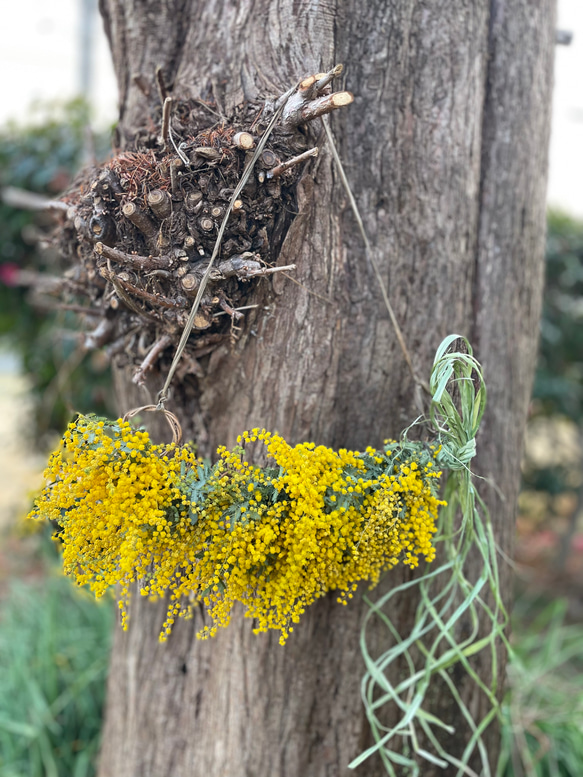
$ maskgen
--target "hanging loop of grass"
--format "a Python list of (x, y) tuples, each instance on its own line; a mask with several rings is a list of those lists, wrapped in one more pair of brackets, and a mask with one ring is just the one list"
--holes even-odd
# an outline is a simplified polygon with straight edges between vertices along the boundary
[[(370, 607), (362, 627), (360, 644), (366, 667), (361, 687), (362, 697), (375, 742), (349, 765), (354, 769), (375, 752), (379, 754), (388, 774), (394, 777), (405, 767), (412, 776), (421, 775), (422, 761), (456, 769), (450, 774), (476, 776), (469, 761), (481, 763), (480, 775), (490, 777), (492, 773), (483, 737), (484, 730), (499, 712), (497, 693), (497, 653), (500, 639), (506, 645), (504, 633), (507, 617), (501, 598), (495, 544), (488, 510), (476, 489), (469, 465), (476, 451), (475, 439), (485, 409), (486, 389), (480, 365), (473, 356), (471, 346), (465, 338), (452, 335), (444, 340), (437, 351), (430, 379), (431, 405), (429, 416), (441, 446), (436, 460), (449, 471), (444, 496), (446, 503), (440, 512), (436, 542), (437, 554), (442, 563), (436, 568), (427, 569), (423, 575), (392, 589), (375, 602), (365, 597)], [(449, 753), (440, 741), (440, 732), (454, 733), (453, 727), (424, 709), (429, 689), (437, 682), (441, 691), (450, 693), (468, 727), (467, 745), (460, 759)], [(479, 720), (475, 719), (462, 698), (450, 670), (456, 665), (483, 693), (489, 703), (489, 711)], [(416, 593), (418, 602), (413, 627), (409, 633), (401, 634), (389, 614), (395, 610), (396, 598), (403, 594), (410, 597)], [(380, 621), (387, 629), (391, 646), (379, 655), (372, 655), (368, 634), (372, 621)], [(391, 726), (383, 722), (383, 710), (388, 703), (398, 710), (398, 721)], [(474, 670), (470, 658), (480, 652), (480, 675)], [(458, 339), (463, 343), (462, 350), (453, 350)], [(490, 671), (484, 671), (485, 662), (490, 664)]]

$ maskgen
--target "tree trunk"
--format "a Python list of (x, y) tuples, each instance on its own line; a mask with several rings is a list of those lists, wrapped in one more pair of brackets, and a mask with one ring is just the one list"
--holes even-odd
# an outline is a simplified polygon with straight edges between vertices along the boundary
[[(468, 336), (484, 366), (490, 401), (480, 437), (477, 470), (497, 483), (504, 500), (487, 490), (498, 545), (511, 554), (522, 441), (535, 358), (542, 282), (546, 176), (554, 32), (554, 0), (485, 0), (431, 3), (339, 0), (301, 4), (293, 0), (223, 1), (169, 0), (101, 0), (101, 9), (112, 48), (120, 91), (120, 145), (128, 145), (147, 115), (148, 100), (136, 85), (138, 75), (151, 84), (158, 64), (179, 99), (212, 93), (227, 115), (242, 101), (282, 93), (299, 78), (344, 63), (346, 87), (356, 95), (354, 105), (333, 115), (333, 132), (418, 374), (428, 376), (436, 345), (451, 331)], [(115, 632), (99, 777), (240, 777), (319, 777), (350, 774), (346, 764), (371, 742), (358, 691), (363, 670), (357, 634), (366, 607), (359, 600), (341, 608), (332, 594), (311, 607), (283, 649), (274, 634), (255, 636), (239, 611), (212, 641), (195, 640), (205, 614), (177, 624), (167, 644), (157, 643), (165, 605), (134, 601), (128, 633)], [(397, 434), (417, 416), (411, 381), (331, 157), (326, 147), (298, 187), (298, 212), (285, 239), (278, 264), (298, 264), (295, 280), (264, 281), (261, 299), (270, 310), (251, 314), (235, 347), (216, 350), (191, 394), (176, 389), (174, 410), (205, 453), (233, 443), (239, 432), (259, 425), (279, 432), (292, 444), (306, 439), (336, 447), (362, 448)], [(118, 369), (120, 411), (144, 403), (145, 398)], [(454, 710), (434, 701), (458, 732), (447, 745), (460, 755), (468, 732)], [(465, 702), (478, 715), (485, 701), (461, 679)], [(411, 620), (414, 603), (407, 600), (393, 615), (402, 631)], [(357, 771), (371, 777), (384, 774), (380, 761), (373, 758)], [(153, 393), (161, 388), (163, 376), (154, 374), (148, 384)], [(405, 576), (397, 568), (385, 583), (396, 586)], [(491, 734), (492, 769), (497, 754), (496, 731)], [(423, 777), (444, 773), (425, 763)], [(508, 600), (509, 574), (502, 575)]]

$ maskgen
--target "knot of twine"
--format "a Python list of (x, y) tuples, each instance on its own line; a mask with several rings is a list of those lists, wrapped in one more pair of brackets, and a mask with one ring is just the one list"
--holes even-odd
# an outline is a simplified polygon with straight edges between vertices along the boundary
[(147, 405), (133, 409), (126, 413), (123, 417), (123, 421), (128, 421), (135, 416), (142, 412), (155, 412), (162, 413), (165, 419), (169, 425), (172, 432), (173, 441), (176, 445), (180, 445), (182, 438), (182, 430), (178, 418), (172, 413), (164, 408), (162, 404), (159, 401), (158, 405)]
[(459, 470), (468, 468), (469, 463), (476, 454), (476, 440), (474, 436), (463, 445), (457, 445), (453, 440), (441, 440), (441, 449), (437, 457), (439, 465), (450, 470)]

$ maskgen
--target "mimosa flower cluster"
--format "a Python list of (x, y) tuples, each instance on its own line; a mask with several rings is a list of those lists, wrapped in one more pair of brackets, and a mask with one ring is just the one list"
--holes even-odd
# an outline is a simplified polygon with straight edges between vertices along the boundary
[[(304, 443), (292, 447), (278, 435), (257, 429), (242, 434), (235, 449), (218, 448), (218, 461), (213, 466), (198, 459), (192, 447), (152, 444), (146, 431), (133, 429), (128, 422), (81, 416), (66, 431), (60, 448), (51, 456), (45, 475), (47, 483), (30, 517), (55, 521), (63, 550), (64, 571), (80, 585), (87, 584), (98, 598), (115, 583), (121, 585), (120, 608), (126, 626), (130, 584), (137, 582), (142, 596), (169, 597), (168, 613), (160, 638), (165, 640), (178, 616), (189, 616), (195, 603), (203, 602), (213, 621), (198, 636), (213, 636), (218, 626), (227, 626), (234, 602), (243, 603), (257, 633), (276, 628), (283, 645), (307, 606), (329, 591), (337, 591), (344, 604), (362, 580), (375, 586), (382, 572), (401, 562), (415, 568), (421, 555), (431, 562), (435, 554), (432, 542), (440, 502), (437, 493), (436, 447), (422, 443), (386, 443), (383, 450), (368, 448), (362, 453)], [(252, 444), (264, 444), (269, 467), (259, 468), (245, 461), (245, 448)]]

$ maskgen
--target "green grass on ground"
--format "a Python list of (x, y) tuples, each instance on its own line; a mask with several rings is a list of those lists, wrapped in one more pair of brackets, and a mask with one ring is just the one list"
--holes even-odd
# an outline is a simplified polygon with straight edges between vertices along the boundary
[(502, 755), (498, 773), (499, 777), (580, 777), (583, 773), (583, 623), (567, 623), (567, 601), (560, 598), (542, 607), (540, 601), (524, 598), (517, 600), (513, 620), (513, 636), (514, 654), (508, 669), (510, 688), (504, 708), (504, 721), (502, 731)]
[(32, 582), (10, 582), (0, 604), (0, 777), (90, 777), (95, 774), (95, 761), (99, 745), (109, 648), (113, 619), (112, 602), (97, 603), (87, 593), (75, 589), (69, 580), (54, 572)]
[[(108, 658), (114, 614), (113, 601), (95, 603), (91, 595), (74, 587), (60, 572), (54, 557), (47, 563), (46, 542), (41, 540), (40, 557), (34, 559), (35, 573), (20, 581), (10, 580), (0, 592), (0, 777), (94, 777), (100, 738)], [(583, 772), (583, 624), (568, 624), (566, 600), (556, 600), (547, 605), (523, 595), (515, 605), (513, 623), (514, 656), (509, 669), (510, 687), (503, 710), (502, 754), (497, 777), (580, 777)]]

